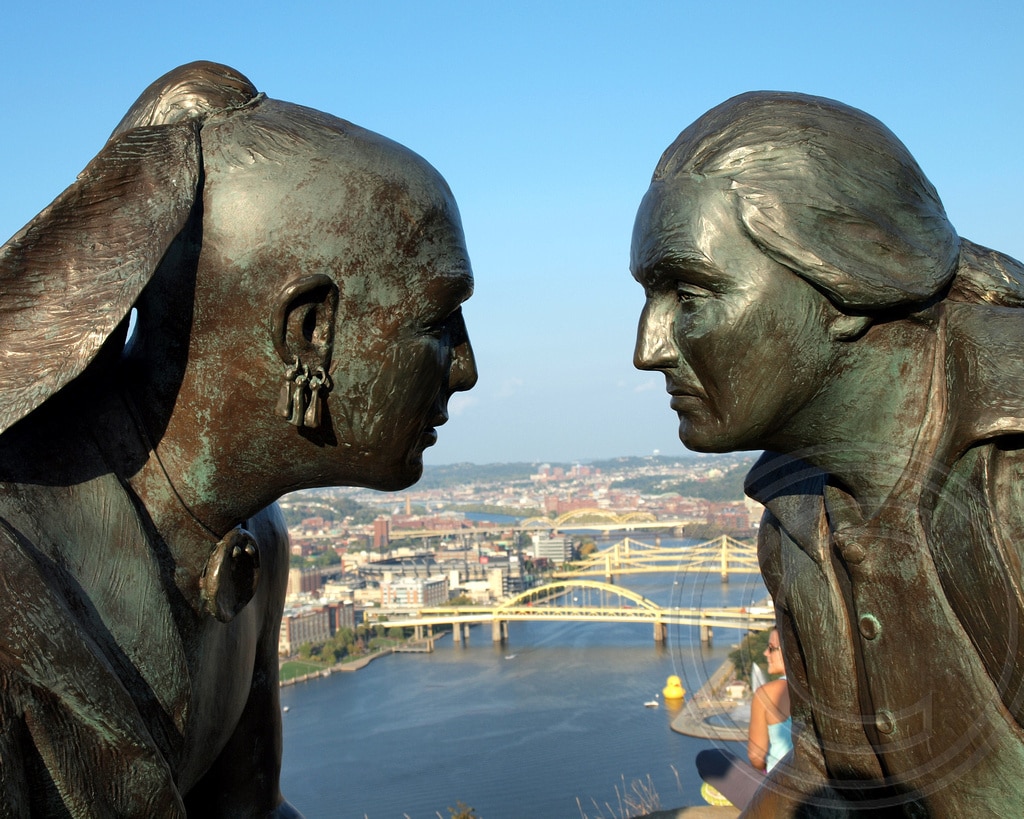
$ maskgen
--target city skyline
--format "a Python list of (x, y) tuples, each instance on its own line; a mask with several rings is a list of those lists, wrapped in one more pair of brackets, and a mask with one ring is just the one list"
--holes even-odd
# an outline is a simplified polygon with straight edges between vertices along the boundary
[(935, 186), (961, 236), (1024, 258), (1017, 191), (1024, 176), (1024, 159), (1016, 145), (1024, 114), (1024, 83), (1016, 49), (1024, 29), (1024, 9), (995, 2), (904, 4), (871, 1), (840, 9), (807, 2), (700, 4), (682, 2), (447, 4), (298, 4), (217, 3), (155, 7), (100, 0), (86, 8), (68, 3), (22, 4), (5, 12), (0, 61), (6, 81), (0, 91), (7, 126), (0, 134), (7, 194), (0, 206), (0, 232), (4, 241), (73, 181), (141, 91), (169, 68), (198, 58), (224, 62), (241, 71), (270, 96), (327, 111), (401, 142), (426, 158), (448, 181), (460, 206), (477, 287), (464, 312), (481, 373), (477, 388), (451, 400), (451, 420), (425, 455), (425, 463), (584, 462), (618, 456), (685, 455), (660, 375), (635, 371), (630, 360), (643, 293), (627, 272), (632, 219), (660, 154), (679, 132), (710, 107), (743, 91), (772, 88), (833, 97), (877, 116), (905, 142)]

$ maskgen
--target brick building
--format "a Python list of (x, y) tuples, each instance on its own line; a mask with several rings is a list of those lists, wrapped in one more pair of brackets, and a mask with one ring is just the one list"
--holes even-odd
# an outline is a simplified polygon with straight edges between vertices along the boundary
[(330, 616), (327, 607), (310, 607), (295, 611), (286, 611), (282, 619), (279, 640), (279, 655), (284, 656), (290, 656), (304, 643), (320, 643), (328, 641), (332, 635), (330, 624)]

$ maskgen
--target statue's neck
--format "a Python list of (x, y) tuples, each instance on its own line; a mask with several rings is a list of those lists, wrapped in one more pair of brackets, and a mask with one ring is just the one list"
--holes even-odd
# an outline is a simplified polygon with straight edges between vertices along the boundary
[(181, 497), (163, 467), (158, 453), (130, 400), (123, 395), (112, 395), (95, 419), (96, 429), (94, 439), (110, 466), (133, 492), (157, 534), (167, 547), (175, 565), (176, 582), (189, 599), (198, 588), (198, 580), (206, 563), (220, 536), (195, 515)]

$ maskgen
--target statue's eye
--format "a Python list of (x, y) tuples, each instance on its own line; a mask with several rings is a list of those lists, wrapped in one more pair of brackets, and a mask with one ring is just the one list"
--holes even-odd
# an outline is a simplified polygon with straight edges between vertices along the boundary
[(456, 311), (432, 318), (424, 322), (421, 327), (421, 332), (425, 335), (431, 336), (435, 338), (441, 338), (450, 333), (453, 324), (454, 318), (460, 311)]
[(693, 285), (680, 283), (676, 287), (676, 295), (679, 303), (685, 305), (693, 305), (698, 301), (711, 295), (709, 290)]
[(436, 338), (441, 338), (445, 333), (448, 324), (443, 320), (439, 322), (424, 324), (421, 329), (421, 333), (425, 336)]

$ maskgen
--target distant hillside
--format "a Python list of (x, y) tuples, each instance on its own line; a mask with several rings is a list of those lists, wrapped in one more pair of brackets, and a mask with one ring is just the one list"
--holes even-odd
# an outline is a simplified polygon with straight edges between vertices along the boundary
[[(684, 451), (675, 455), (631, 456), (585, 462), (520, 462), (484, 464), (463, 463), (444, 465), (427, 465), (415, 489), (442, 489), (470, 484), (479, 486), (528, 482), (543, 464), (568, 471), (575, 465), (587, 465), (601, 470), (602, 475), (610, 479), (613, 487), (635, 489), (645, 494), (675, 493), (717, 501), (742, 499), (742, 480), (757, 456), (756, 452), (704, 455)], [(377, 507), (368, 507), (343, 497), (344, 490), (323, 488), (295, 492), (288, 496), (283, 504), (290, 523), (295, 520), (320, 514), (329, 518), (325, 511), (330, 508), (338, 518), (353, 514), (361, 521), (378, 513)], [(706, 479), (702, 476), (708, 471), (716, 469), (724, 473), (719, 477)]]
[(698, 466), (709, 468), (723, 468), (734, 465), (738, 462), (753, 463), (759, 453), (738, 453), (708, 454), (694, 453), (683, 449), (679, 453), (671, 455), (628, 456), (593, 461), (589, 464), (610, 473), (624, 470), (670, 468), (691, 468)]
[(323, 494), (322, 490), (305, 490), (305, 491), (293, 493), (281, 501), (281, 507), (286, 523), (290, 527), (298, 526), (306, 518), (320, 517), (329, 523), (351, 517), (355, 524), (370, 524), (379, 513), (378, 509), (366, 506), (349, 498), (333, 496), (326, 502), (318, 498)]
[(537, 472), (540, 463), (498, 463), (481, 465), (470, 463), (464, 463), (444, 465), (426, 465), (422, 477), (415, 486), (419, 489), (441, 488), (470, 483), (479, 484), (528, 480), (531, 475)]
[(575, 465), (581, 464), (600, 469), (604, 474), (644, 469), (655, 473), (658, 469), (691, 468), (697, 464), (710, 468), (728, 468), (741, 461), (748, 469), (757, 455), (741, 453), (703, 455), (683, 450), (674, 455), (628, 456), (600, 460), (567, 462), (549, 461), (498, 463), (484, 465), (469, 463), (425, 466), (423, 476), (415, 487), (420, 489), (441, 488), (470, 483), (478, 484), (523, 481), (536, 474), (543, 463), (554, 468), (560, 467), (567, 471)]
[(698, 497), (714, 502), (728, 502), (742, 500), (745, 496), (743, 489), (744, 479), (756, 459), (756, 455), (751, 454), (740, 457), (731, 456), (731, 464), (725, 467), (722, 475), (708, 478), (686, 478), (668, 475), (641, 475), (614, 481), (611, 486), (620, 489), (634, 489), (645, 495), (653, 495), (673, 493), (686, 497)]

